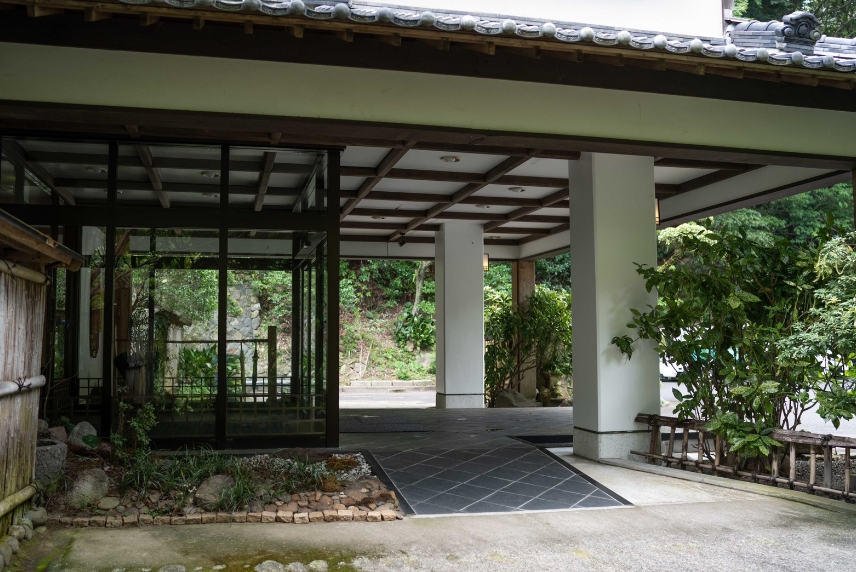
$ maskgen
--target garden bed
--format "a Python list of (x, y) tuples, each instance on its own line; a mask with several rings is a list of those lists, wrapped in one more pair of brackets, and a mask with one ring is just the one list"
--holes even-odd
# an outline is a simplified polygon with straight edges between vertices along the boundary
[(49, 487), (46, 506), (51, 523), (81, 527), (97, 526), (116, 527), (146, 525), (264, 522), (299, 523), (341, 521), (379, 522), (403, 518), (395, 492), (390, 490), (375, 476), (360, 453), (337, 454), (312, 450), (284, 450), (266, 455), (244, 456), (223, 455), (210, 450), (191, 451), (169, 454), (149, 452), (119, 459), (79, 450), (69, 452), (64, 474)]

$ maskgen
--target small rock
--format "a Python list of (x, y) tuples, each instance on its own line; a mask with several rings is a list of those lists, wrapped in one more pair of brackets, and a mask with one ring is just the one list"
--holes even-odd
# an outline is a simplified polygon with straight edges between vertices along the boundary
[(43, 438), (49, 436), (49, 426), (47, 422), (43, 419), (38, 419), (37, 424), (37, 438)]
[(12, 556), (13, 554), (10, 546), (3, 541), (3, 538), (0, 538), (0, 560), (6, 563), (11, 562)]
[(267, 560), (259, 564), (254, 567), (255, 572), (287, 572), (288, 569), (282, 564), (276, 561), (271, 560)]
[(92, 468), (81, 472), (73, 484), (67, 498), (69, 503), (74, 507), (79, 508), (84, 508), (107, 496), (108, 488), (108, 476), (102, 469)]
[(328, 569), (328, 563), (322, 560), (315, 560), (309, 563), (309, 570), (316, 572), (326, 572)]
[(20, 544), (19, 539), (11, 535), (4, 537), (3, 541), (8, 545), (12, 552), (14, 554), (18, 552), (20, 548)]
[(367, 519), (365, 519), (369, 522), (379, 522), (382, 520), (382, 516), (380, 511), (371, 511), (367, 513)]
[(293, 512), (280, 510), (276, 514), (276, 521), (284, 523), (291, 523), (293, 520)]
[(13, 525), (9, 527), (8, 532), (9, 537), (19, 540), (23, 539), (25, 535), (25, 528), (20, 525)]
[(212, 567), (212, 570), (218, 572), (227, 568), (227, 566), (223, 564), (219, 564)]
[(72, 430), (68, 437), (68, 443), (74, 446), (85, 449), (95, 449), (87, 444), (83, 441), (83, 437), (90, 436), (97, 437), (97, 431), (90, 423), (83, 421), (85, 422), (78, 423)]
[(272, 523), (276, 521), (276, 511), (263, 511), (261, 517), (261, 522), (266, 523)]
[(297, 524), (302, 524), (309, 523), (309, 513), (295, 513), (293, 516), (293, 522)]
[(302, 563), (298, 562), (292, 562), (285, 568), (289, 572), (307, 572), (307, 568)]
[(382, 519), (385, 521), (392, 521), (397, 520), (395, 511), (391, 510), (382, 510), (381, 513)]
[[(315, 511), (308, 513), (309, 518), (309, 522), (323, 522), (325, 519), (325, 513), (318, 511)], [(295, 521), (296, 523), (296, 518)]]
[(187, 572), (186, 568), (182, 565), (178, 565), (172, 564), (174, 565), (167, 565), (162, 567), (158, 569), (158, 572)]
[(103, 510), (107, 510), (118, 509), (120, 501), (117, 497), (104, 497), (99, 500), (98, 505), (97, 505), (99, 509)]

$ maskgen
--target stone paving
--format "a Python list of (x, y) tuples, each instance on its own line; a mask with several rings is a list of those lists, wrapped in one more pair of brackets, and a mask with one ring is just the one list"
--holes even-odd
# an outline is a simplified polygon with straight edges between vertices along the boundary
[(369, 450), (414, 513), (419, 516), (470, 513), (496, 513), (587, 508), (615, 508), (630, 505), (627, 501), (566, 463), (529, 444), (513, 439), (518, 436), (567, 435), (572, 433), (572, 409), (568, 408), (527, 409), (461, 410), (416, 409), (404, 410), (350, 410), (347, 415), (360, 417), (379, 426), (387, 418), (424, 427), (427, 432), (393, 433), (342, 433), (341, 441), (342, 448)]

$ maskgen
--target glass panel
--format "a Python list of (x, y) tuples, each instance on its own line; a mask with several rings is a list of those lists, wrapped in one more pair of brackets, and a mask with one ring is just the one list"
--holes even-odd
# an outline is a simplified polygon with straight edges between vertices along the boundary
[(319, 321), (318, 301), (324, 299), (324, 279), (318, 273), (324, 241), (323, 233), (314, 234), (264, 231), (231, 231), (229, 238), (229, 299), (227, 329), (229, 360), (229, 389), (227, 431), (228, 438), (257, 436), (314, 437), (324, 438), (326, 425), (326, 386), (324, 376), (318, 376), (318, 368), (323, 368), (325, 354), (317, 352), (324, 335), (323, 310)]
[(175, 206), (219, 208), (221, 147), (216, 146), (124, 144), (119, 146), (118, 201), (120, 205), (160, 206), (167, 208)]
[(301, 212), (325, 210), (327, 171), (327, 153), (314, 150), (245, 148), (233, 147), (230, 151), (230, 205), (238, 206), (258, 210), (266, 209), (295, 210), (295, 205), (299, 201)]
[(70, 199), (79, 204), (104, 202), (106, 198), (107, 165), (108, 147), (106, 143), (71, 142), (37, 139), (23, 139), (3, 138), (3, 159), (0, 165), (0, 203), (51, 204), (53, 192), (57, 193), (57, 199), (61, 204)]
[(157, 425), (151, 433), (153, 438), (210, 440), (214, 435), (217, 382), (217, 327), (218, 289), (217, 254), (218, 240), (216, 231), (148, 229), (117, 229), (118, 253), (116, 275), (116, 361), (118, 372), (119, 399), (133, 406), (150, 402), (156, 409)]

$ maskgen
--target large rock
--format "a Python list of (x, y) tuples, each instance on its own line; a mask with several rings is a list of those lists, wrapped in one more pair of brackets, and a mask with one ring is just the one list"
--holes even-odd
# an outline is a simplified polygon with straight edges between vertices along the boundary
[(38, 419), (37, 424), (37, 437), (40, 438), (49, 437), (49, 426), (46, 420), (42, 419)]
[(56, 479), (64, 471), (67, 454), (67, 445), (63, 442), (51, 439), (37, 439), (35, 466), (35, 481), (41, 485), (47, 485)]
[(534, 400), (528, 400), (519, 392), (513, 389), (504, 389), (497, 394), (495, 405), (496, 408), (534, 407), (538, 407), (542, 405)]
[(68, 495), (68, 503), (77, 508), (83, 508), (92, 505), (108, 494), (108, 476), (103, 470), (96, 468), (84, 470), (74, 482)]
[(214, 507), (220, 500), (225, 490), (235, 486), (235, 481), (231, 476), (225, 475), (214, 475), (201, 483), (195, 495), (195, 503), (204, 508)]
[(39, 508), (32, 509), (28, 511), (24, 514), (24, 518), (28, 518), (32, 523), (34, 527), (46, 526), (48, 519), (48, 515), (46, 509), (43, 507), (37, 507)]
[(83, 438), (90, 435), (96, 437), (97, 437), (97, 431), (89, 422), (81, 422), (74, 427), (68, 437), (68, 443), (74, 446), (87, 449), (95, 449), (88, 444), (84, 442)]

